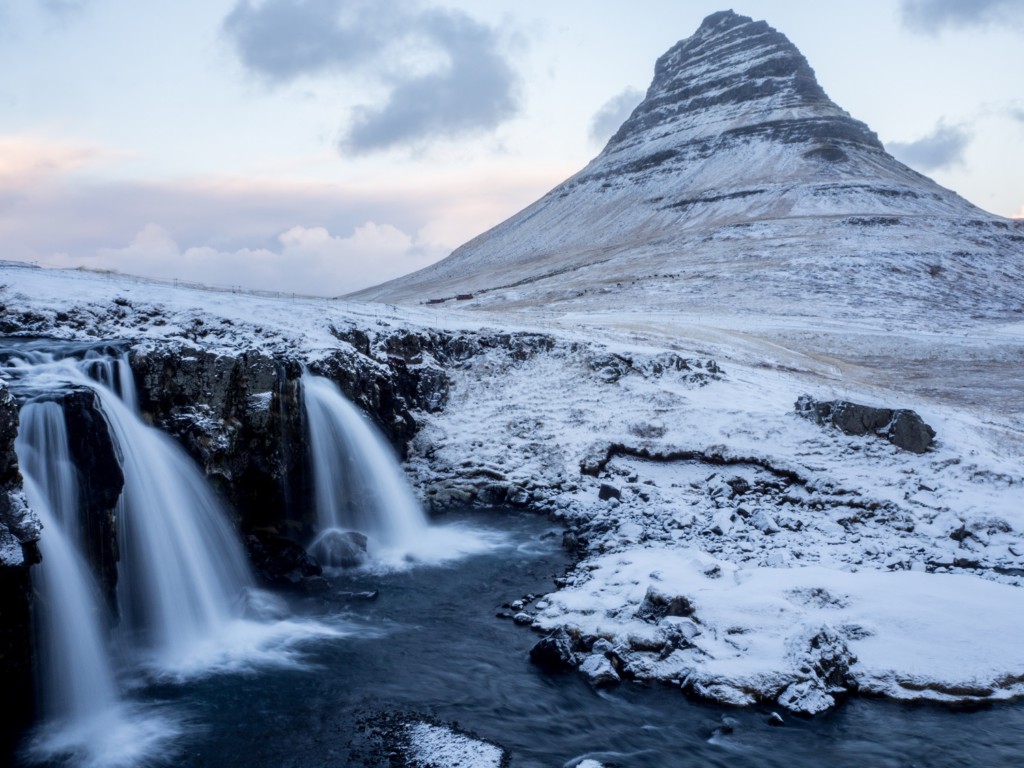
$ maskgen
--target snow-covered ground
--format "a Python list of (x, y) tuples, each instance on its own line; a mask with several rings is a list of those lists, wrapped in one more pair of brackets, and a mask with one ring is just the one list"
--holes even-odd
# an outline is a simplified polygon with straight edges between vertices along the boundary
[[(390, 306), (216, 292), (77, 271), (51, 271), (1, 264), (4, 328), (60, 338), (128, 339), (145, 345), (173, 341), (229, 354), (256, 348), (312, 361), (343, 344), (331, 329), (357, 327), (369, 334), (371, 354), (390, 333), (440, 328), (452, 332), (543, 331), (551, 346), (524, 355), (494, 344), (449, 369), (450, 395), (442, 412), (415, 414), (420, 425), (406, 468), (423, 499), (435, 506), (496, 496), (564, 518), (582, 559), (555, 591), (524, 607), (521, 619), (546, 632), (563, 628), (571, 641), (571, 661), (601, 684), (629, 676), (680, 685), (696, 694), (734, 704), (768, 699), (810, 713), (831, 706), (835, 693), (853, 689), (906, 699), (995, 699), (1024, 694), (1024, 470), (1024, 421), (1005, 393), (1020, 385), (1022, 326), (979, 324), (949, 333), (904, 330), (893, 336), (862, 322), (785, 317), (773, 324), (736, 315), (534, 312), (523, 315)], [(918, 456), (878, 438), (849, 436), (796, 415), (793, 402), (801, 394), (916, 410), (938, 433), (933, 450)], [(901, 380), (902, 355), (912, 351), (914, 376)], [(945, 389), (918, 386), (924, 380), (945, 382)], [(831, 342), (826, 353), (813, 352), (821, 339)], [(962, 366), (971, 355), (987, 364)]]

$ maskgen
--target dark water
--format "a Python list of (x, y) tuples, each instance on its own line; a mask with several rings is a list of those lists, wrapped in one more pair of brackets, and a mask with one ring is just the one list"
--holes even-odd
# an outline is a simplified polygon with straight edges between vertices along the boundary
[[(855, 699), (831, 714), (808, 721), (786, 716), (783, 727), (768, 726), (768, 710), (735, 710), (692, 702), (676, 691), (628, 684), (599, 694), (573, 673), (548, 677), (529, 664), (528, 652), (539, 636), (494, 615), (502, 604), (529, 592), (546, 592), (567, 563), (549, 524), (534, 517), (486, 516), (485, 522), (511, 530), (514, 546), (444, 567), (426, 568), (381, 577), (363, 576), (334, 579), (335, 596), (295, 600), (293, 609), (311, 616), (345, 613), (356, 626), (355, 634), (305, 647), (307, 668), (213, 677), (187, 684), (155, 686), (134, 693), (185, 711), (196, 726), (169, 763), (180, 766), (274, 768), (364, 765), (353, 752), (359, 745), (357, 722), (369, 712), (394, 709), (414, 712), (451, 722), (509, 749), (512, 766), (571, 766), (585, 756), (621, 766), (972, 766), (1024, 766), (1024, 705), (1011, 703), (971, 712)], [(350, 602), (337, 598), (340, 591), (380, 589), (376, 602)]]

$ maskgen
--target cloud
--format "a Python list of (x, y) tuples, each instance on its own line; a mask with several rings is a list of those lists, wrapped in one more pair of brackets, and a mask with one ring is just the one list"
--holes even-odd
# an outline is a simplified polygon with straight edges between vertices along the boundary
[(1017, 24), (1021, 22), (1021, 12), (1024, 12), (1024, 0), (902, 0), (902, 16), (904, 24), (910, 29), (920, 32), (935, 34), (947, 27), (983, 26), (995, 23), (1010, 22)]
[(303, 77), (350, 76), (375, 84), (381, 95), (380, 103), (357, 108), (339, 143), (340, 151), (361, 154), (490, 130), (518, 113), (518, 77), (501, 50), (498, 32), (458, 10), (424, 7), (410, 0), (239, 0), (222, 25), (224, 34), (232, 42), (244, 67), (273, 86), (288, 83)]
[(146, 224), (124, 248), (99, 248), (93, 257), (85, 259), (61, 255), (56, 260), (60, 266), (82, 266), (166, 279), (176, 278), (221, 287), (238, 286), (289, 293), (335, 296), (388, 280), (427, 265), (445, 254), (420, 245), (410, 236), (395, 226), (368, 221), (359, 226), (348, 236), (334, 236), (325, 228), (296, 225), (279, 234), (273, 247), (224, 250), (208, 245), (199, 245), (183, 248), (164, 227), (153, 223)]
[(595, 143), (602, 144), (612, 136), (630, 115), (643, 98), (644, 92), (633, 87), (629, 87), (609, 100), (596, 112), (591, 121), (590, 130), (590, 137)]
[(887, 147), (891, 154), (908, 165), (922, 172), (928, 172), (952, 167), (963, 162), (965, 152), (972, 138), (970, 131), (962, 126), (951, 126), (941, 122), (931, 134), (911, 142), (889, 142)]
[(0, 135), (0, 188), (37, 182), (43, 178), (61, 176), (94, 163), (113, 154), (94, 147), (51, 140), (27, 135)]

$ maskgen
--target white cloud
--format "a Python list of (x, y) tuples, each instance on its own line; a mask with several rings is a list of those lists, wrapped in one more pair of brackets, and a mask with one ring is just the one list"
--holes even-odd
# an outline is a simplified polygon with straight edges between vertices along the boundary
[(633, 87), (629, 87), (605, 103), (592, 118), (590, 129), (590, 139), (596, 143), (603, 144), (617, 131), (644, 97), (644, 92)]
[(159, 224), (146, 224), (124, 248), (99, 248), (93, 258), (84, 259), (62, 255), (58, 261), (64, 266), (86, 266), (145, 276), (201, 282), (209, 285), (327, 296), (335, 296), (385, 281), (422, 267), (445, 255), (446, 251), (420, 246), (413, 237), (394, 226), (369, 221), (357, 227), (349, 236), (332, 235), (325, 227), (293, 226), (279, 235), (274, 248), (243, 248), (226, 252), (205, 244), (182, 248), (170, 233)]

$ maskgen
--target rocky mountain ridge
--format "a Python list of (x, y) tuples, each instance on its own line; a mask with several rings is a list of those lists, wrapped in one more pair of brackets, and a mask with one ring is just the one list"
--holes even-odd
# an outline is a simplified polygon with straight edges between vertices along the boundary
[(591, 164), (524, 210), (456, 250), (449, 258), (411, 275), (354, 294), (356, 298), (402, 303), (439, 303), (461, 296), (460, 308), (660, 309), (729, 307), (732, 312), (830, 314), (834, 309), (854, 318), (885, 311), (909, 322), (926, 309), (958, 316), (1002, 317), (1021, 304), (1006, 282), (1024, 277), (1024, 225), (989, 214), (890, 157), (874, 133), (827, 98), (806, 59), (785, 36), (764, 23), (728, 11), (710, 15), (696, 32), (660, 57), (646, 97)]

